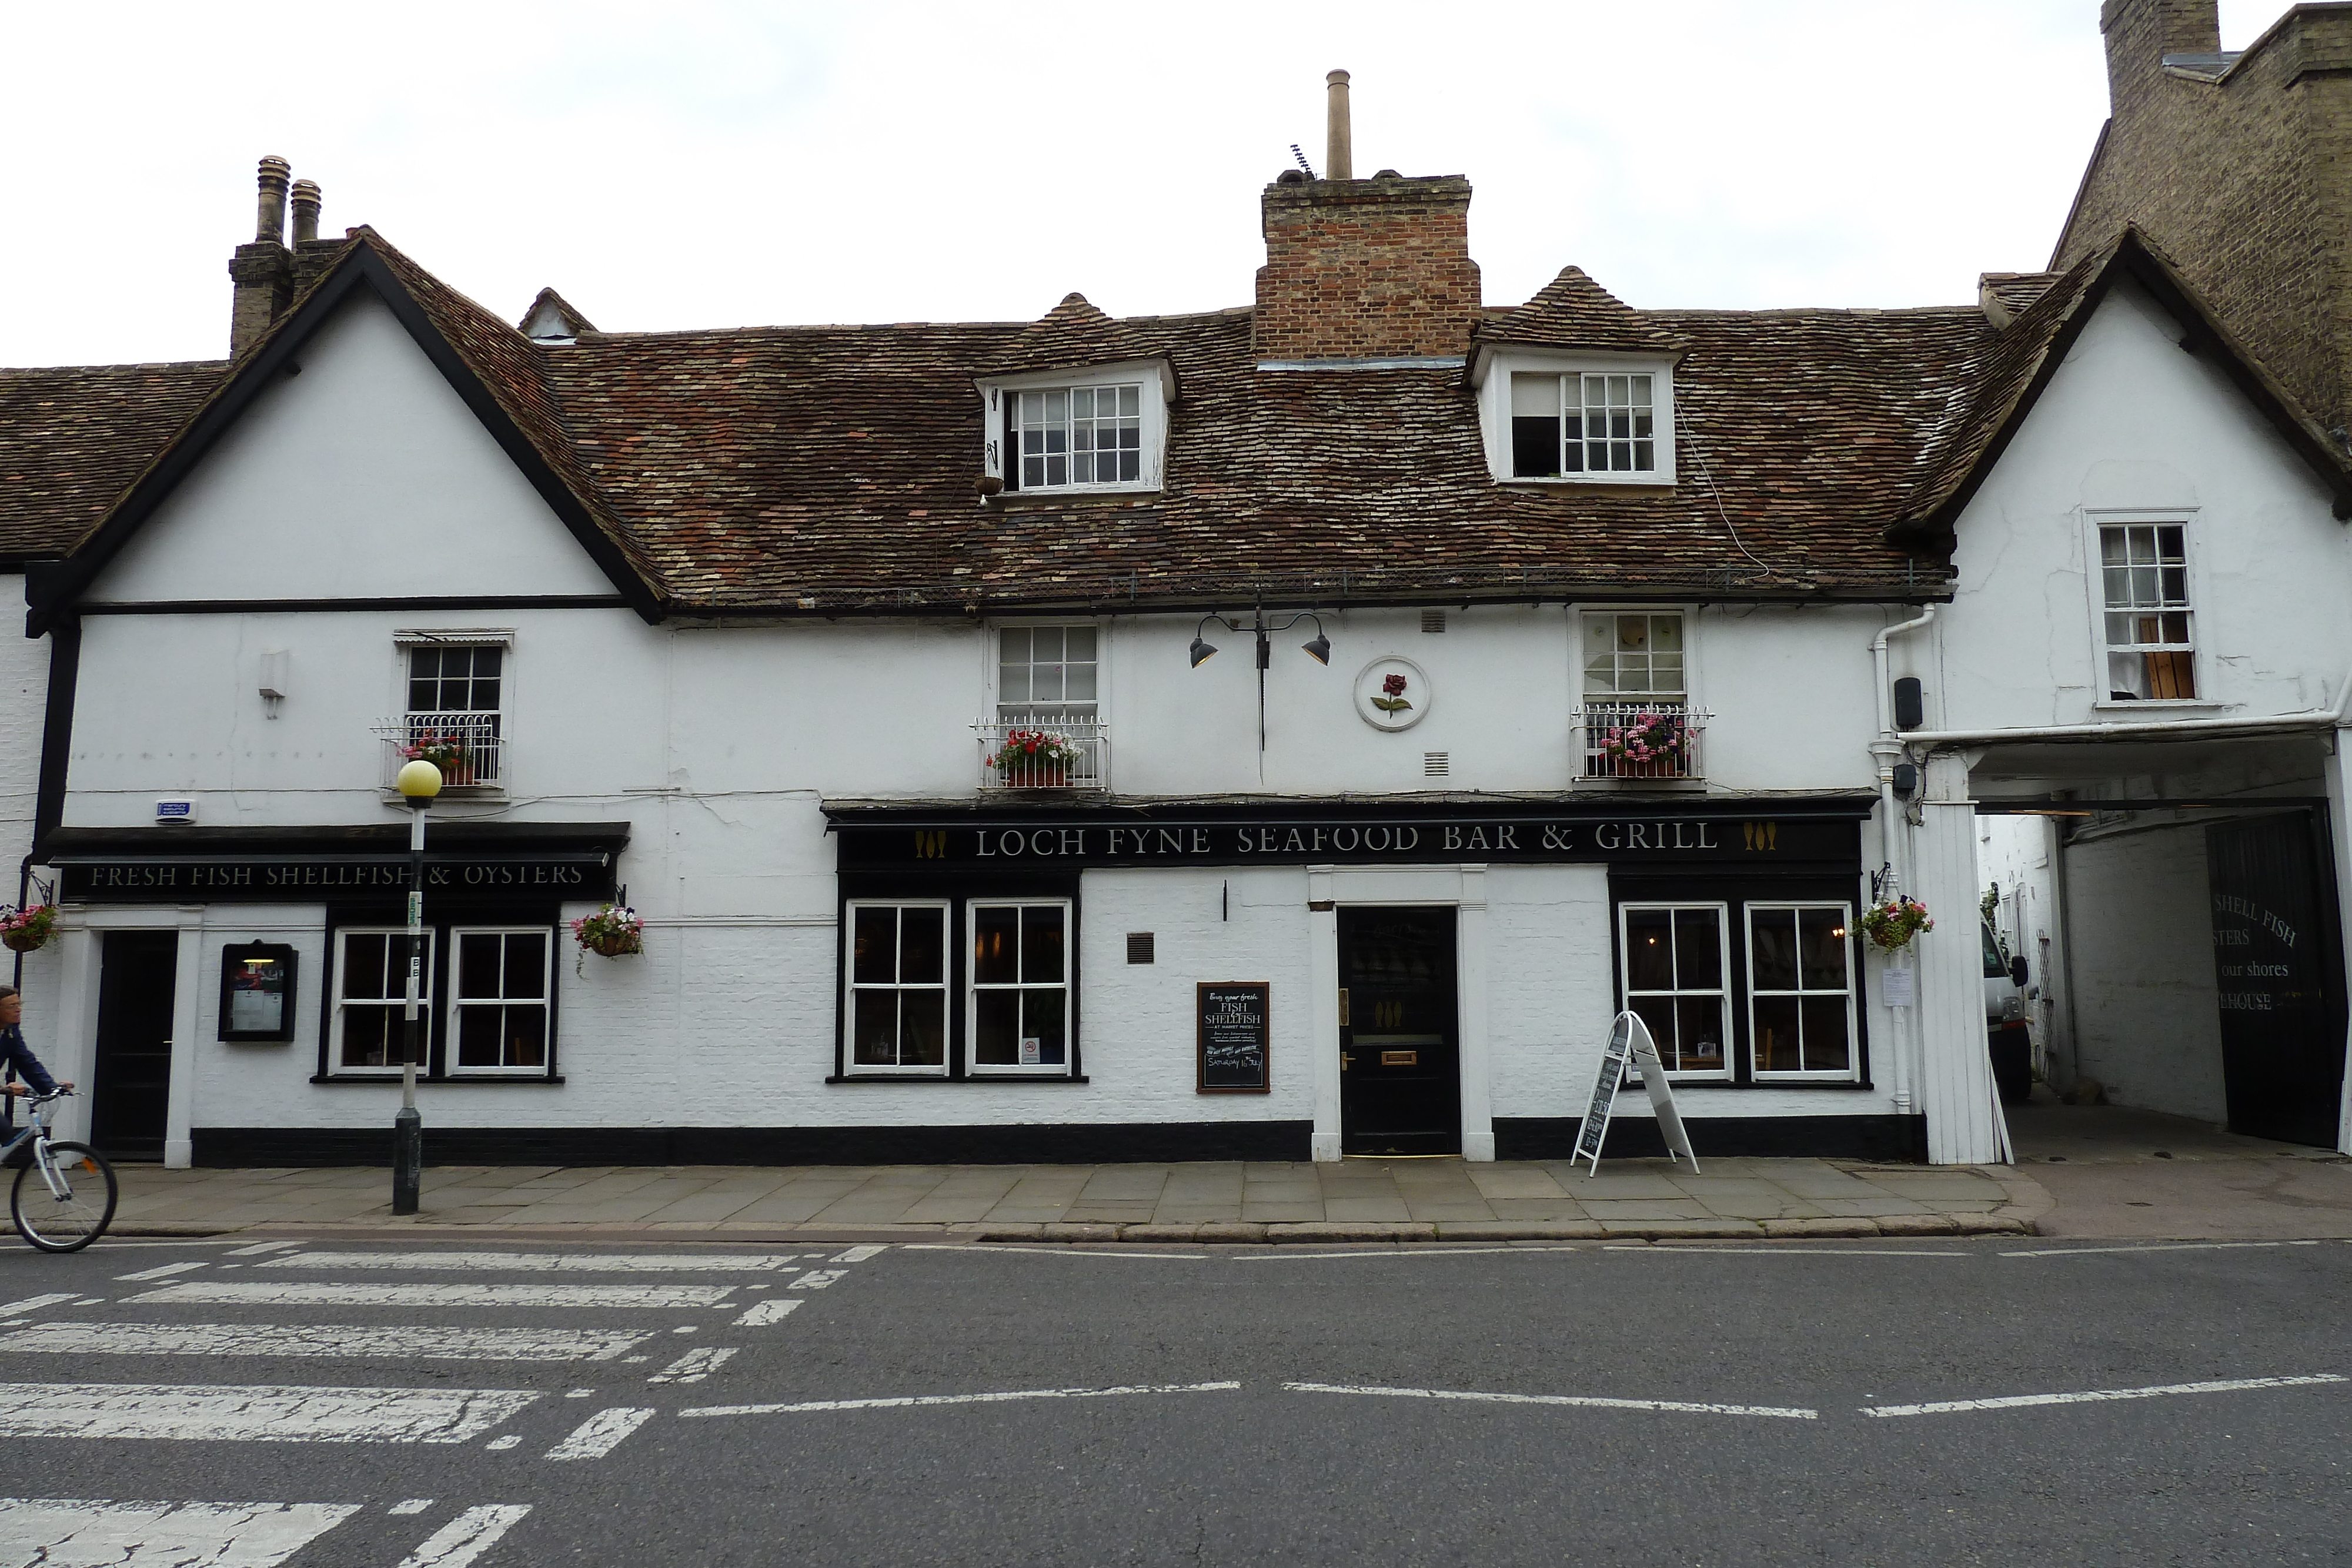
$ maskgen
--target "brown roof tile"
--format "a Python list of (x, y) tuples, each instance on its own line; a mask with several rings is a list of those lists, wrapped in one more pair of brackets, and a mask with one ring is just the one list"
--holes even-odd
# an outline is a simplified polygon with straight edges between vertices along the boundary
[(0, 369), (0, 558), (18, 559), (61, 556), (89, 532), (226, 373), (226, 361), (172, 363), (31, 369)]

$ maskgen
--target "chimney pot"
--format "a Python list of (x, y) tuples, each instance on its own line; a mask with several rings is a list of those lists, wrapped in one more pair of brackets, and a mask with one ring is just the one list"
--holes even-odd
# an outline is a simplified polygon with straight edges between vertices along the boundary
[(296, 245), (317, 240), (321, 204), (320, 187), (313, 181), (303, 179), (294, 182), (291, 188), (292, 235)]
[(258, 195), (256, 242), (283, 243), (286, 223), (286, 210), (290, 166), (282, 157), (264, 156), (259, 162), (257, 174)]
[(1353, 179), (1350, 117), (1349, 91), (1349, 73), (1343, 69), (1334, 69), (1327, 74), (1327, 155), (1324, 177), (1331, 181), (1349, 181)]

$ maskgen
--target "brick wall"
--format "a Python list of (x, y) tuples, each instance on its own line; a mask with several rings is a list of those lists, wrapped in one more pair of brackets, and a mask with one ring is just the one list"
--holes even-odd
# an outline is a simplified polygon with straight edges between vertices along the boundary
[(1462, 355), (1482, 302), (1480, 273), (1466, 246), (1470, 183), (1459, 176), (1405, 179), (1391, 175), (1363, 181), (1273, 183), (1263, 193), (1263, 230), (1269, 259), (1257, 274), (1255, 350), (1260, 360)]
[(2059, 245), (2054, 264), (2063, 267), (2111, 237), (2126, 222), (2137, 223), (2173, 258), (2227, 322), (2329, 428), (2341, 432), (2352, 420), (2352, 284), (2345, 236), (2352, 212), (2352, 12), (2306, 7), (2291, 12), (2219, 82), (2193, 79), (2160, 67), (2164, 53), (2207, 53), (2218, 47), (2214, 0), (2108, 0), (2102, 14), (2109, 54), (2111, 120)]

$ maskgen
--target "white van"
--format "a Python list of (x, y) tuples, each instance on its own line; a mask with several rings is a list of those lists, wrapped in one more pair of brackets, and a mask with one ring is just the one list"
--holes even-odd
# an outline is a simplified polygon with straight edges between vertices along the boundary
[(2025, 959), (2020, 956), (2004, 960), (1998, 938), (1990, 922), (1980, 924), (1984, 990), (1990, 1051), (1996, 1084), (2003, 1103), (2017, 1103), (2030, 1100), (2032, 1077), (2029, 1001), (2024, 989), (2029, 977)]

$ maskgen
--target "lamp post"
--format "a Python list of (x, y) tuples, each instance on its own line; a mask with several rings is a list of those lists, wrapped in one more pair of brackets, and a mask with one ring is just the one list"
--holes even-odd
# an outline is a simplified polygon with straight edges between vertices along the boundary
[(1196, 669), (1218, 651), (1201, 635), (1212, 621), (1237, 634), (1246, 632), (1254, 635), (1258, 692), (1258, 748), (1262, 755), (1265, 749), (1265, 681), (1270, 664), (1270, 634), (1288, 630), (1305, 621), (1313, 621), (1317, 635), (1300, 648), (1319, 664), (1328, 666), (1331, 649), (1318, 615), (1312, 612), (1297, 612), (1276, 623), (1268, 623), (1261, 603), (1255, 609), (1252, 622), (1245, 623), (1216, 612), (1202, 618), (1189, 649), (1190, 663)]
[(437, 764), (420, 759), (407, 762), (395, 776), (395, 787), (411, 811), (410, 871), (406, 916), (407, 937), (404, 1019), (403, 1032), (403, 1102), (394, 1122), (393, 1212), (396, 1217), (417, 1213), (421, 1186), (422, 1144), (421, 1117), (415, 1104), (415, 1080), (419, 1053), (419, 999), (422, 956), (422, 912), (426, 810), (442, 788), (443, 775)]

